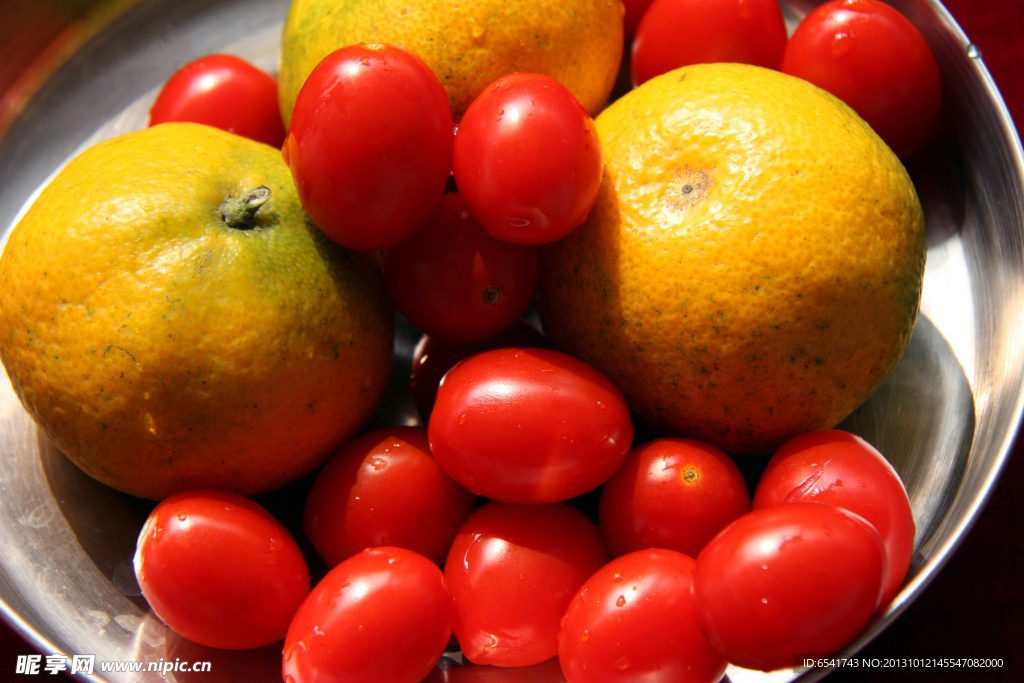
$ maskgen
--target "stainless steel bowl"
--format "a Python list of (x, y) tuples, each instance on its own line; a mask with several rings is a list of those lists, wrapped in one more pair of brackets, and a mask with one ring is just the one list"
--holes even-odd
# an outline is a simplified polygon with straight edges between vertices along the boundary
[[(1024, 359), (1024, 197), (1024, 157), (1009, 115), (979, 55), (937, 0), (898, 0), (893, 3), (921, 28), (941, 67), (944, 91), (943, 135), (907, 163), (926, 209), (929, 249), (921, 316), (908, 353), (892, 378), (842, 426), (865, 437), (891, 459), (908, 489), (918, 527), (915, 556), (904, 589), (846, 651), (853, 653), (893, 621), (937, 573), (969, 529), (1000, 473), (1021, 418)], [(42, 185), (72, 156), (95, 141), (145, 125), (148, 108), (161, 84), (179, 66), (208, 52), (232, 52), (272, 72), (288, 0), (0, 0), (6, 21), (0, 32), (0, 225), (5, 236)], [(23, 410), (4, 375), (0, 388), (0, 602), (6, 620), (43, 653), (94, 654), (98, 662), (210, 661), (207, 673), (100, 672), (98, 663), (91, 678), (128, 681), (187, 680), (281, 680), (278, 647), (244, 652), (216, 651), (181, 640), (150, 613), (135, 584), (130, 563), (136, 536), (151, 505), (118, 493), (86, 477), (43, 437)], [(457, 652), (439, 662), (431, 681), (562, 681), (556, 662), (516, 671), (461, 665)], [(397, 361), (392, 390), (375, 424), (415, 421), (410, 399), (402, 393), (416, 332), (401, 325), (396, 340)], [(304, 482), (260, 499), (295, 529)], [(808, 681), (820, 679), (828, 670), (755, 672), (729, 668), (730, 681)], [(818, 2), (783, 2), (791, 26)], [(313, 558), (314, 574), (324, 571)]]

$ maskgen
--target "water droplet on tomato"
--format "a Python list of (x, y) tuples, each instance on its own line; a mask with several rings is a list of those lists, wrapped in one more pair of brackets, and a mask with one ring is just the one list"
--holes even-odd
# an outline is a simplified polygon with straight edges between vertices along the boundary
[(611, 581), (617, 583), (623, 581), (623, 577), (620, 572), (619, 574), (618, 572), (614, 574)]
[(620, 595), (617, 599), (615, 603), (617, 607), (622, 607), (626, 604), (626, 600), (624, 596)]
[(830, 45), (830, 52), (834, 60), (839, 60), (845, 57), (852, 52), (856, 45), (856, 40), (852, 34), (845, 32), (840, 32), (835, 34)]
[(511, 227), (518, 228), (523, 228), (528, 227), (532, 222), (528, 219), (520, 217), (511, 217), (508, 219), (508, 223)]
[(177, 517), (178, 520), (183, 522), (187, 520), (187, 516), (184, 514), (179, 514)]
[(580, 640), (584, 642), (588, 640), (590, 636), (589, 631), (585, 629), (586, 630), (583, 630), (580, 636)]
[(615, 669), (624, 670), (630, 667), (630, 663), (627, 657), (624, 655), (611, 664)]
[(459, 426), (460, 425), (464, 425), (466, 421), (466, 417), (468, 417), (464, 414), (462, 415), (461, 415), (458, 421)]
[(370, 461), (370, 464), (373, 470), (378, 471), (382, 470), (387, 467), (388, 462), (387, 459), (378, 456), (374, 456)]

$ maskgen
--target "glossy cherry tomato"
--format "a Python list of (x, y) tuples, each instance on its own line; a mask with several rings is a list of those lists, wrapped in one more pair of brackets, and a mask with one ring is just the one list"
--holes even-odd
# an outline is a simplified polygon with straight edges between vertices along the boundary
[(407, 549), (391, 547), (369, 548), (337, 565), (313, 589), (296, 614), (288, 630), (283, 652), (283, 680), (289, 683), (350, 683), (355, 682), (419, 683), (435, 665), (450, 639), (454, 617), (454, 603), (445, 587), (441, 570), (429, 560)]
[(650, 683), (717, 683), (725, 672), (726, 660), (712, 648), (693, 616), (691, 585), (695, 560), (674, 550), (648, 549), (627, 554), (614, 560), (600, 569), (587, 580), (573, 598), (562, 621), (559, 637), (559, 660), (568, 683), (631, 683), (639, 681)]
[(475, 496), (444, 473), (430, 454), (425, 427), (392, 427), (374, 431), (357, 438), (332, 457), (318, 475), (306, 500), (304, 512), (305, 533), (327, 565), (332, 567), (367, 547), (398, 546), (415, 551), (440, 565), (444, 562), (451, 543), (459, 527), (473, 509)]
[(758, 483), (754, 498), (754, 509), (792, 502), (815, 502), (832, 504), (854, 512), (873, 524), (880, 534), (886, 547), (887, 569), (881, 604), (887, 604), (901, 587), (912, 558), (916, 528), (908, 496), (896, 471), (876, 449), (858, 436), (839, 430), (828, 430), (801, 435), (785, 443), (768, 463)]
[(236, 494), (208, 489), (173, 494), (155, 507), (139, 535), (134, 562), (138, 584), (154, 612), (174, 631), (200, 644), (225, 649), (247, 649), (271, 644), (283, 638), (291, 619), (309, 591), (310, 580), (306, 562), (289, 532), (261, 506)]
[(622, 466), (602, 488), (599, 506), (600, 529), (613, 558), (643, 548), (670, 548), (694, 558), (711, 538), (731, 522), (751, 510), (751, 501), (745, 481), (739, 469), (729, 456), (714, 447), (697, 441), (677, 438), (664, 438), (654, 440), (635, 448)]
[(783, 72), (805, 79), (837, 96), (858, 113), (900, 157), (906, 157), (923, 144), (938, 118), (941, 102), (941, 85), (938, 66), (927, 43), (918, 29), (896, 9), (879, 0), (833, 0), (816, 8), (798, 25), (785, 51), (780, 68)]
[(636, 86), (656, 76), (680, 67), (698, 63), (725, 62), (745, 63), (775, 69), (779, 67), (787, 41), (785, 22), (777, 0), (654, 0), (644, 14), (638, 26), (632, 46), (632, 78)]
[(473, 663), (503, 666), (525, 666), (547, 660), (557, 655), (560, 621), (570, 601), (587, 578), (609, 559), (596, 527), (580, 512), (564, 504), (522, 505), (490, 502), (475, 511), (461, 527), (449, 553), (444, 572), (446, 584), (456, 604), (455, 635), (462, 648), (463, 655)]
[(879, 604), (885, 564), (885, 550), (880, 536), (870, 523), (849, 511), (827, 504), (795, 503), (754, 510), (726, 527), (698, 555), (693, 580), (694, 614), (713, 646), (734, 665), (767, 671), (794, 666), (796, 655), (833, 653), (851, 640), (866, 625)]
[(410, 382), (410, 388), (420, 416), (424, 421), (428, 420), (432, 411), (437, 390), (442, 378), (448, 370), (460, 361), (484, 351), (513, 347), (530, 348), (548, 348), (549, 344), (542, 334), (533, 327), (521, 321), (517, 321), (511, 326), (494, 336), (478, 342), (463, 344), (452, 344), (435, 339), (426, 335), (422, 336), (414, 349)]
[(168, 122), (190, 122), (208, 125), (280, 148), (285, 136), (278, 103), (278, 92), (276, 79), (240, 58), (225, 54), (212, 54), (191, 62), (176, 72), (163, 87), (150, 111), (150, 126)]
[(316, 67), (299, 90), (283, 152), (305, 210), (325, 234), (340, 245), (358, 251), (377, 251), (396, 245), (418, 229), (442, 195), (450, 173), (454, 126), (445, 90), (431, 70), (418, 57), (397, 45), (360, 43), (332, 52)]
[(452, 191), (443, 196), (426, 221), (411, 237), (384, 252), (383, 270), (386, 289), (397, 310), (412, 324), (426, 334), (445, 341), (462, 344), (483, 340), (507, 328), (522, 316), (533, 300), (539, 276), (539, 258), (536, 247), (506, 242), (492, 237), (471, 215), (461, 195)]
[(594, 368), (570, 356), (552, 350), (511, 348), (485, 352), (464, 360), (449, 371), (440, 386), (428, 426), (431, 449), (439, 465), (455, 479), (475, 493), (506, 502), (542, 503), (566, 500), (598, 487), (616, 471), (628, 455), (634, 431), (622, 392)]
[(506, 241), (523, 244), (543, 244), (557, 240), (581, 224), (596, 201), (603, 170), (600, 144), (594, 122), (579, 101), (559, 82), (545, 75), (516, 73), (499, 79), (489, 86), (472, 102), (459, 124), (454, 147), (453, 169), (456, 182), (473, 214), (491, 235)]

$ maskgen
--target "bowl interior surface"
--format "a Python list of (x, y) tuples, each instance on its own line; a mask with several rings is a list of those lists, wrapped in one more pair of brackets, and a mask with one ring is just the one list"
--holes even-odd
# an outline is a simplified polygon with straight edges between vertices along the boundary
[[(1005, 462), (1021, 416), (1024, 207), (1021, 191), (1024, 166), (1019, 140), (1002, 101), (977, 52), (938, 1), (906, 0), (893, 3), (916, 23), (930, 44), (943, 74), (944, 102), (940, 136), (906, 162), (925, 208), (929, 247), (921, 314), (908, 351), (891, 379), (840, 426), (864, 437), (890, 459), (908, 489), (917, 525), (914, 559), (903, 591), (845, 651), (854, 653), (893, 620), (923, 590), (970, 528)], [(179, 638), (151, 614), (136, 584), (131, 563), (136, 537), (152, 505), (109, 489), (83, 474), (42, 436), (23, 409), (4, 374), (0, 389), (0, 601), (5, 617), (44, 653), (95, 654), (97, 662), (143, 661), (142, 672), (93, 672), (96, 680), (280, 681), (280, 646), (242, 652), (216, 651)], [(75, 154), (97, 141), (146, 126), (149, 107), (163, 82), (183, 64), (211, 52), (234, 53), (273, 73), (288, 0), (113, 0), (96, 3), (101, 22), (49, 71), (44, 71), (0, 138), (0, 229), (5, 237), (43, 185)], [(418, 423), (415, 410), (406, 391), (412, 352), (419, 333), (399, 319), (395, 370), (388, 396), (371, 426)], [(456, 651), (442, 659), (428, 681), (564, 681), (556, 661), (515, 671), (463, 665)], [(301, 504), (309, 478), (257, 499), (301, 537)], [(811, 681), (824, 676), (828, 670), (784, 670), (768, 674), (729, 667), (729, 681)], [(145, 671), (150, 661), (210, 661), (209, 673)], [(816, 2), (795, 1), (782, 2), (791, 28)], [(325, 569), (306, 543), (314, 581)]]

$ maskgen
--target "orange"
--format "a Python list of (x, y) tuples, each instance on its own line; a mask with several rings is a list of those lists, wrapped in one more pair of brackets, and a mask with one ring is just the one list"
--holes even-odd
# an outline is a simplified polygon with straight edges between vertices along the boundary
[(620, 0), (293, 0), (284, 26), (279, 73), (279, 94), (283, 119), (288, 122), (299, 90), (312, 69), (332, 51), (353, 43), (398, 43), (415, 53), (429, 65), (448, 92), (454, 118), (457, 122), (476, 95), (497, 78), (515, 72), (544, 73), (563, 83), (594, 116), (605, 104), (617, 75), (623, 47), (623, 7)]
[[(302, 211), (289, 173), (278, 150), (229, 133), (193, 124), (165, 124), (96, 144), (70, 162), (43, 191), (13, 231), (0, 262), (0, 357), (22, 402), (49, 438), (86, 473), (130, 495), (158, 499), (186, 489), (217, 488), (250, 495), (282, 485), (311, 471), (362, 427), (374, 411), (391, 374), (393, 317), (374, 257), (347, 252), (326, 239)], [(238, 200), (249, 197), (255, 205), (238, 212)]]
[(919, 308), (926, 247), (922, 209), (911, 181), (901, 163), (864, 121), (836, 98), (801, 80), (759, 67), (730, 64), (688, 66), (653, 79), (615, 102), (596, 119), (604, 154), (605, 172), (599, 198), (587, 221), (567, 237), (543, 250), (540, 306), (545, 328), (558, 346), (596, 366), (622, 388), (632, 409), (670, 434), (708, 441), (731, 454), (768, 453), (794, 434), (832, 427), (865, 400), (891, 373), (907, 347)]

